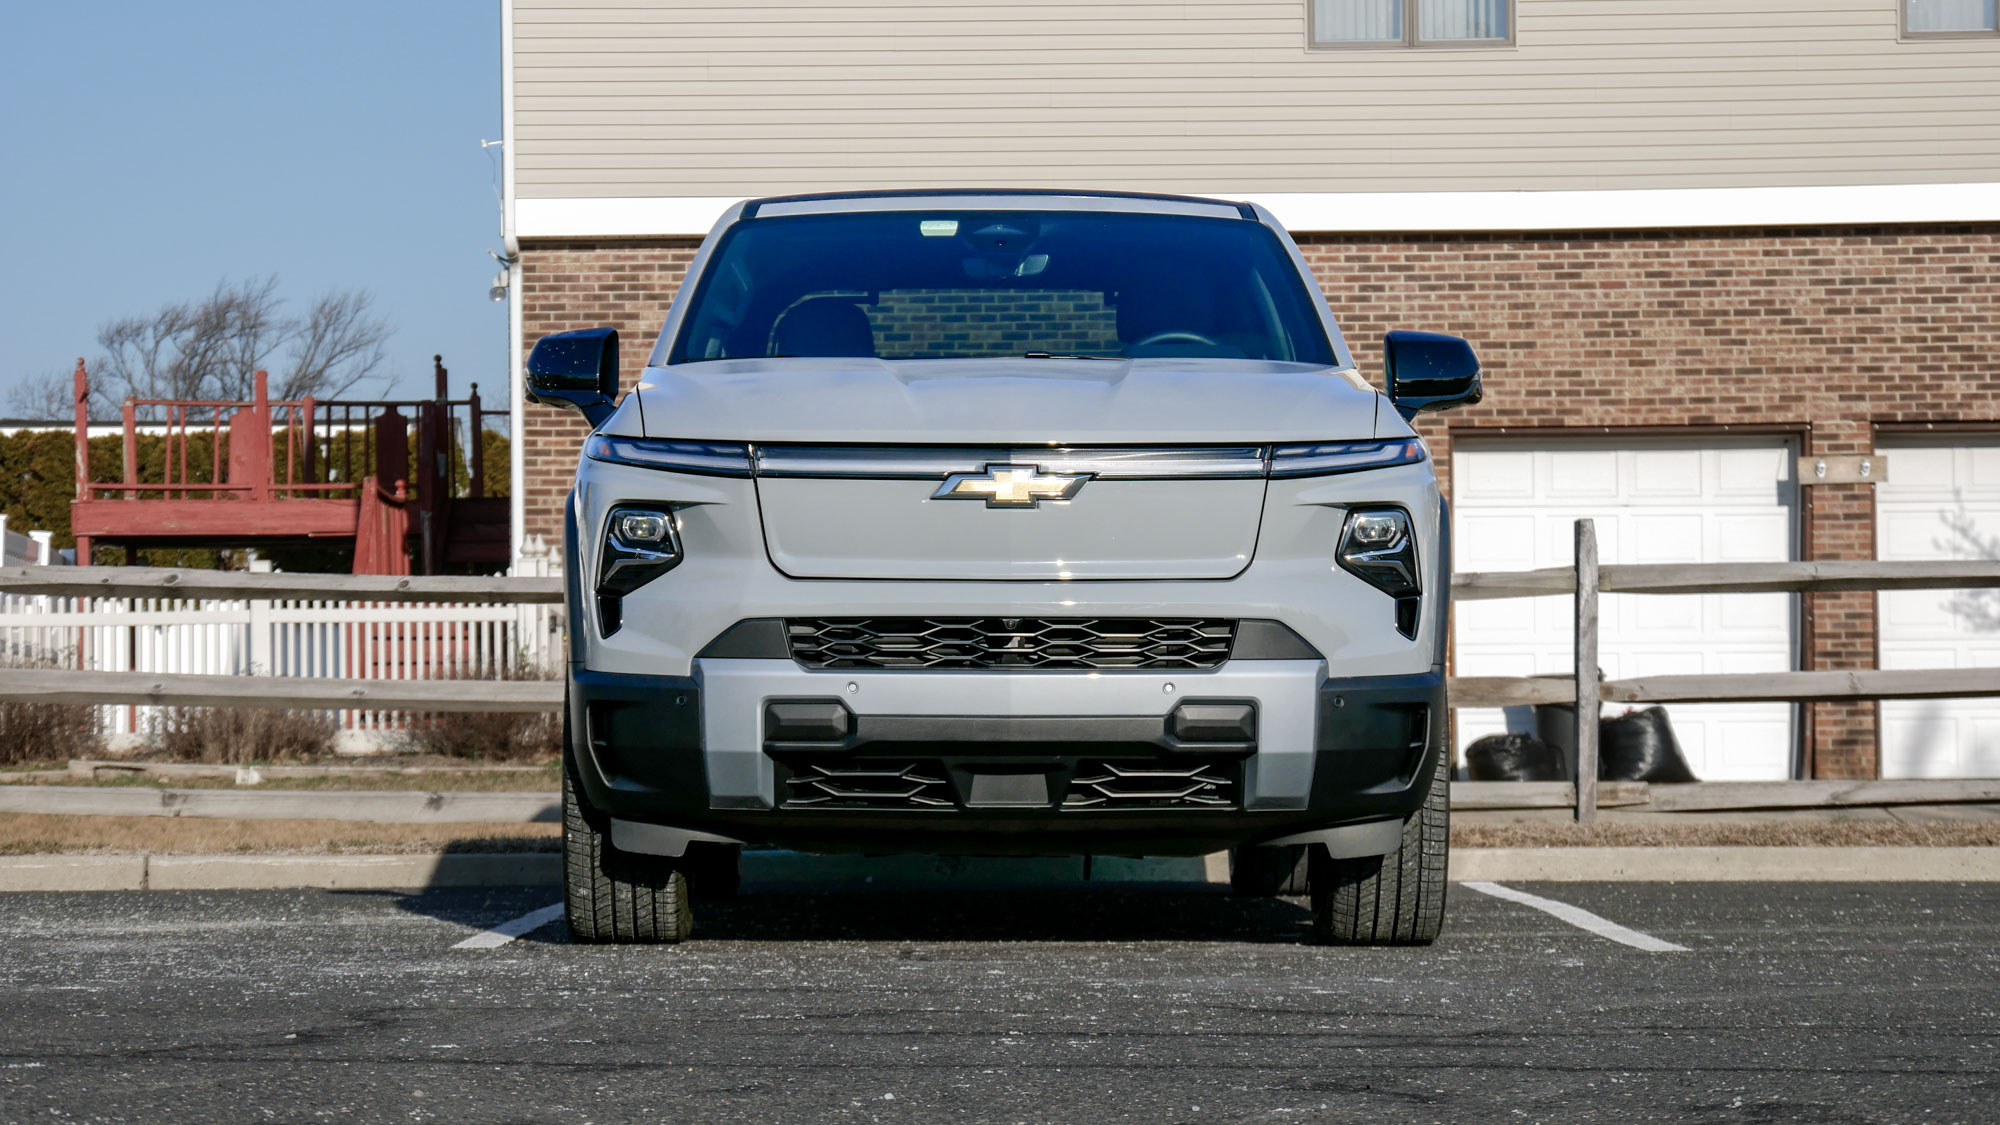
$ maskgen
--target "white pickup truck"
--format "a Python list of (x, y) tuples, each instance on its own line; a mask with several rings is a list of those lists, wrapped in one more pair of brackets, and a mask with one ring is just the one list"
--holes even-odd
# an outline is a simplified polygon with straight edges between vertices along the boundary
[(733, 892), (741, 844), (853, 853), (1199, 855), (1231, 848), (1239, 893), (1310, 892), (1317, 938), (1328, 943), (1423, 944), (1440, 932), (1447, 846), (1447, 519), (1414, 413), (1479, 400), (1479, 366), (1465, 340), (1413, 331), (1388, 335), (1383, 391), (1363, 380), (1295, 244), (1262, 208), (1207, 199), (1083, 192), (937, 191), (821, 195), (755, 200), (731, 208), (702, 245), (635, 388), (618, 403), (617, 333), (589, 328), (543, 338), (528, 361), (531, 398), (581, 411), (592, 424), (567, 509), (569, 665), (565, 791), (568, 926), (579, 941), (673, 942), (690, 934), (692, 896)]

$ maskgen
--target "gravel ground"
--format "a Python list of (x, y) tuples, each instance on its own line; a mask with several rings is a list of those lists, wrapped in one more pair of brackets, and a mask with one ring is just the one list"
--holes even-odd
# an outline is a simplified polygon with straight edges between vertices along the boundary
[(1414, 1121), (1978, 1122), (1999, 1119), (2000, 888), (1956, 885), (1552, 885), (1523, 887), (1688, 949), (1653, 954), (1605, 939), (1523, 904), (1456, 888), (1445, 938), (1427, 950), (1338, 950), (1303, 945), (1307, 910), (1297, 900), (1237, 900), (1209, 887), (1164, 884), (1058, 890), (941, 885), (913, 890), (771, 888), (698, 907), (698, 940), (678, 948), (581, 948), (564, 943), (559, 923), (492, 950), (452, 948), (480, 929), (552, 903), (548, 890), (441, 891), (422, 894), (174, 893), (10, 896), (0, 917), (0, 1120), (236, 1120), (1209, 1122)]

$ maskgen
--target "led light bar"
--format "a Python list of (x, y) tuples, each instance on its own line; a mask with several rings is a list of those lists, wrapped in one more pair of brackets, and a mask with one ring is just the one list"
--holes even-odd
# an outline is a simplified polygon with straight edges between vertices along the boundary
[(1277, 446), (1272, 451), (1270, 476), (1274, 478), (1331, 475), (1422, 462), (1427, 456), (1423, 443), (1417, 438)]
[(748, 447), (741, 444), (699, 442), (636, 438), (594, 434), (585, 443), (585, 455), (594, 460), (659, 470), (709, 475), (748, 477), (753, 473)]

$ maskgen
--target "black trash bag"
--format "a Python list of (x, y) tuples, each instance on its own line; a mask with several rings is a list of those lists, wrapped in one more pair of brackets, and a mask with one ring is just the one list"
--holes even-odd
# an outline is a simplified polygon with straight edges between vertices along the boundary
[(1568, 779), (1561, 751), (1528, 733), (1512, 732), (1481, 737), (1466, 748), (1465, 759), (1468, 779), (1475, 781), (1558, 781)]
[(1601, 721), (1599, 731), (1599, 776), (1601, 780), (1665, 783), (1688, 783), (1698, 781), (1685, 760), (1664, 709), (1658, 706), (1629, 712), (1621, 716)]

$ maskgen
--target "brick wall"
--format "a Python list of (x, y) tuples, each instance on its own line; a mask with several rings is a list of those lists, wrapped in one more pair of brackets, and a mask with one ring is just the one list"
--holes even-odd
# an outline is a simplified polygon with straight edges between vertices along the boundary
[[(1299, 240), (1361, 366), (1380, 385), (1380, 335), (1393, 327), (1463, 334), (1475, 343), (1486, 372), (1483, 404), (1429, 420), (1425, 427), (1448, 481), (1452, 434), (1503, 427), (1623, 427), (1806, 424), (1812, 453), (1860, 453), (1873, 449), (1873, 423), (2000, 418), (2000, 226), (1990, 225), (1545, 234), (1306, 236)], [(1871, 593), (1813, 594), (1805, 650), (1813, 668), (1875, 667), (1876, 637)], [(1873, 489), (1865, 485), (1812, 486), (1806, 540), (1813, 559), (1873, 558)], [(1811, 756), (1817, 777), (1871, 777), (1876, 775), (1876, 706), (1871, 704), (1813, 704)]]
[[(524, 303), (524, 343), (529, 349), (542, 334), (609, 325), (619, 331), (621, 384), (626, 391), (638, 381), (672, 300), (699, 243), (698, 238), (591, 242), (528, 242), (522, 248), (519, 297)], [(561, 507), (573, 481), (575, 466), (587, 428), (576, 413), (531, 403), (526, 407), (524, 491), (526, 534), (543, 536), (550, 544), (561, 544)]]
[[(1854, 453), (1872, 450), (1874, 422), (2000, 420), (2000, 225), (1541, 234), (1302, 236), (1300, 242), (1364, 371), (1379, 382), (1381, 333), (1399, 327), (1460, 333), (1475, 342), (1486, 370), (1486, 403), (1425, 422), (1448, 488), (1451, 434), (1471, 429), (1801, 424), (1813, 453)], [(530, 243), (522, 253), (527, 335), (607, 323), (619, 327), (627, 386), (636, 377), (695, 245), (691, 239), (592, 243)], [(528, 424), (528, 532), (555, 535), (583, 427), (568, 415), (531, 405)], [(1814, 668), (1874, 667), (1873, 596), (1865, 594), (1814, 595), (1806, 650)], [(1814, 559), (1873, 558), (1873, 496), (1865, 484), (1811, 487), (1807, 543)], [(1822, 704), (1814, 706), (1811, 754), (1820, 777), (1875, 775), (1875, 706)]]

